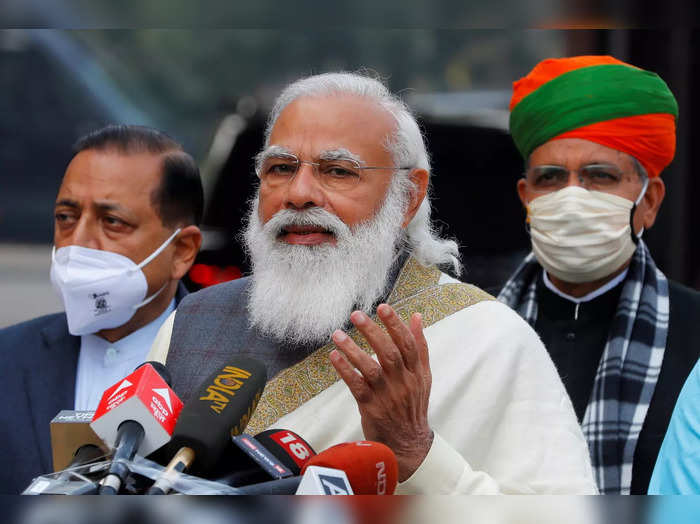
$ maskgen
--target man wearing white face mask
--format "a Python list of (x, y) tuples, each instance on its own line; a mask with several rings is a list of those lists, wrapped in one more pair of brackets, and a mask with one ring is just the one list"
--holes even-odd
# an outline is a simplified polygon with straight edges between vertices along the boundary
[(3, 365), (0, 372), (0, 390), (7, 405), (0, 416), (0, 493), (14, 493), (26, 488), (32, 477), (52, 470), (49, 422), (61, 409), (95, 410), (103, 391), (143, 362), (159, 327), (187, 292), (180, 281), (192, 264), (202, 241), (198, 226), (204, 202), (199, 171), (193, 159), (173, 139), (154, 129), (137, 126), (109, 126), (81, 138), (74, 147), (75, 153), (66, 170), (55, 204), (54, 241), (50, 280), (64, 302), (65, 312), (37, 318), (0, 331)]
[(542, 61), (528, 75), (514, 84), (510, 124), (512, 137), (526, 161), (526, 172), (516, 187), (525, 209), (533, 249), (497, 297), (518, 311), (538, 332), (558, 369), (586, 435), (600, 493), (645, 493), (676, 397), (700, 350), (700, 331), (696, 326), (700, 313), (700, 294), (667, 279), (656, 266), (641, 237), (644, 230), (652, 227), (666, 191), (659, 174), (672, 161), (675, 151), (675, 124), (679, 107), (667, 85), (655, 74), (605, 56), (586, 56)]

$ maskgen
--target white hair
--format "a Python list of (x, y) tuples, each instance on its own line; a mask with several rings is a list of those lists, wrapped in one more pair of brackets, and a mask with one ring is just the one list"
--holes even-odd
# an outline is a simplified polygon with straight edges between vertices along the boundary
[[(368, 98), (376, 103), (393, 117), (396, 123), (395, 131), (386, 138), (385, 147), (392, 156), (396, 166), (425, 170), (430, 172), (430, 160), (424, 139), (416, 119), (403, 101), (392, 94), (380, 80), (361, 74), (341, 72), (339, 73), (327, 73), (303, 78), (287, 86), (278, 97), (269, 116), (265, 132), (265, 148), (269, 146), (269, 139), (273, 127), (285, 107), (297, 99), (304, 97), (323, 97), (335, 95), (350, 95)], [(406, 228), (406, 243), (411, 253), (422, 265), (450, 266), (457, 275), (462, 274), (458, 244), (453, 240), (441, 238), (431, 219), (431, 204), (427, 194), (415, 216)], [(407, 191), (415, 191), (415, 185), (409, 181), (409, 170), (398, 170), (393, 176), (405, 178)]]

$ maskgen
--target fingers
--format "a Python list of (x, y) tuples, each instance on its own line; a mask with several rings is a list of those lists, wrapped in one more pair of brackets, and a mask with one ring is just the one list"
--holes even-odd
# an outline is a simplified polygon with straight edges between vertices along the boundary
[(419, 357), (416, 346), (416, 338), (413, 332), (404, 323), (395, 311), (388, 304), (382, 304), (378, 306), (377, 311), (379, 317), (385, 326), (392, 340), (401, 353), (405, 365), (409, 370), (413, 371), (418, 363)]
[(348, 362), (357, 369), (367, 382), (372, 389), (381, 390), (385, 385), (385, 378), (381, 365), (359, 348), (351, 338), (341, 330), (338, 330), (333, 333), (332, 338), (336, 345), (346, 357)]
[(404, 358), (393, 339), (384, 331), (362, 311), (356, 311), (351, 314), (350, 319), (358, 330), (364, 337), (375, 352), (381, 365), (387, 373), (392, 374), (400, 373), (405, 368)]
[(415, 340), (417, 348), (417, 355), (423, 367), (429, 369), (429, 357), (428, 344), (423, 331), (423, 321), (421, 313), (413, 313), (410, 319), (409, 328)]
[(363, 378), (348, 362), (337, 350), (333, 350), (329, 355), (332, 364), (341, 378), (347, 385), (351, 393), (358, 403), (366, 403), (371, 399), (372, 393), (369, 387)]

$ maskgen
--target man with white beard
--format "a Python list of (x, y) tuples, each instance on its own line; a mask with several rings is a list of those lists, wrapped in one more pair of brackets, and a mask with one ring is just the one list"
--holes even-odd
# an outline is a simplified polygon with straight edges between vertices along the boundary
[(587, 449), (569, 400), (548, 355), (534, 332), (513, 312), (476, 287), (461, 283), (441, 270), (460, 274), (457, 243), (439, 238), (431, 227), (429, 202), (426, 196), (430, 169), (427, 151), (416, 121), (404, 104), (376, 80), (355, 74), (335, 73), (304, 78), (288, 86), (278, 98), (269, 120), (264, 149), (255, 159), (260, 185), (252, 204), (244, 238), (253, 267), (252, 276), (200, 291), (187, 298), (161, 330), (149, 357), (166, 363), (173, 376), (173, 388), (185, 400), (209, 373), (232, 355), (249, 356), (265, 362), (270, 379), (246, 431), (254, 434), (272, 426), (298, 431), (317, 451), (341, 442), (366, 439), (383, 442), (395, 452), (399, 465), (399, 493), (595, 493)]

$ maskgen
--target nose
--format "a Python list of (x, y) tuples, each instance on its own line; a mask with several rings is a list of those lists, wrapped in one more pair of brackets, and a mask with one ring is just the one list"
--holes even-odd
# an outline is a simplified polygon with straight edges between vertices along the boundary
[(77, 221), (68, 239), (66, 245), (75, 245), (88, 248), (97, 249), (101, 249), (101, 248), (94, 221), (84, 214), (77, 220)]
[(325, 195), (321, 187), (318, 179), (314, 172), (315, 166), (305, 163), (301, 163), (296, 173), (290, 182), (286, 185), (285, 206), (288, 209), (299, 210), (308, 209), (314, 207), (323, 207), (325, 203)]
[(568, 178), (566, 186), (574, 186), (585, 187), (585, 185), (582, 178), (577, 170), (569, 170), (568, 174)]

